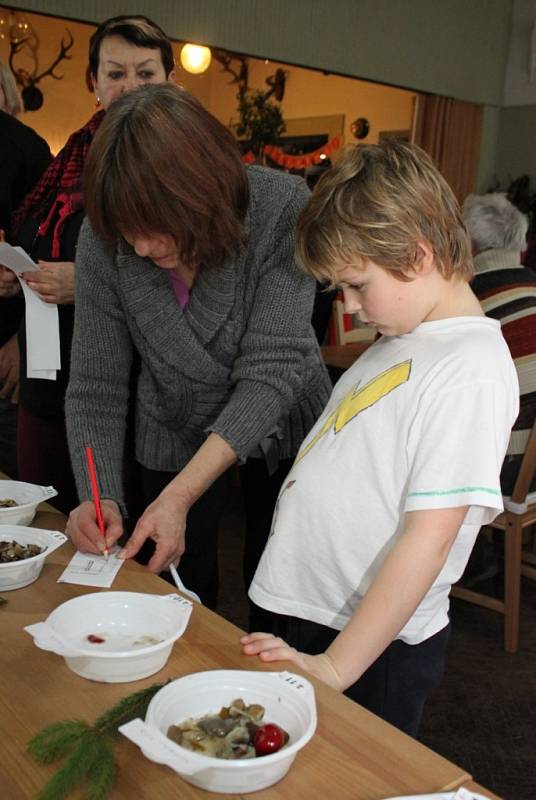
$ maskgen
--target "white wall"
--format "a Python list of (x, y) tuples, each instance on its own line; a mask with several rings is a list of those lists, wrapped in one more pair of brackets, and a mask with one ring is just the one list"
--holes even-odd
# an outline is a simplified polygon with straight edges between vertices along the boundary
[(536, 103), (536, 0), (514, 0), (509, 48), (505, 76), (504, 92), (502, 106), (510, 106), (532, 105)]
[(171, 37), (223, 47), (232, 51), (325, 70), (408, 88), (491, 105), (501, 104), (511, 14), (512, 0), (166, 0), (54, 0), (10, 0), (9, 6), (29, 9), (90, 22), (100, 21), (115, 14), (144, 13), (156, 20)]
[(523, 174), (527, 174), (531, 177), (532, 191), (536, 191), (536, 105), (506, 108), (501, 111), (498, 145), (496, 158), (497, 172), (502, 188), (506, 188), (511, 181)]

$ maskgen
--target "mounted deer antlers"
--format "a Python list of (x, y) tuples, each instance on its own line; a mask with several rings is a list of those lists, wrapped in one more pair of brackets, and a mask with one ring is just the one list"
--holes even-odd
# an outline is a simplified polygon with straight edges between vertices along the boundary
[[(213, 56), (223, 67), (222, 71), (228, 73), (233, 76), (233, 80), (229, 82), (238, 84), (239, 97), (243, 97), (247, 93), (249, 88), (248, 83), (249, 73), (247, 57), (242, 55), (226, 53), (225, 51), (213, 49)], [(279, 102), (283, 101), (286, 81), (289, 74), (288, 71), (278, 68), (274, 74), (266, 78), (265, 82), (270, 87), (266, 94), (266, 98), (273, 96)], [(232, 66), (233, 62), (238, 62), (238, 68)]]
[[(37, 42), (29, 43), (32, 37), (30, 36), (10, 42), (9, 64), (18, 84), (22, 87), (21, 94), (25, 111), (34, 111), (40, 109), (43, 103), (43, 94), (35, 85), (48, 75), (56, 80), (61, 80), (64, 76), (55, 74), (54, 70), (62, 60), (69, 60), (73, 57), (68, 54), (74, 43), (74, 39), (70, 31), (66, 29), (68, 37), (67, 41), (62, 37), (59, 53), (48, 69), (37, 75), (38, 64), (37, 57)], [(23, 68), (15, 68), (14, 59), (18, 52), (26, 45), (31, 52), (34, 62), (34, 69), (31, 74)]]
[(270, 88), (266, 96), (267, 98), (273, 95), (275, 99), (280, 103), (283, 99), (285, 90), (286, 80), (289, 74), (287, 71), (277, 67), (275, 74), (266, 78), (265, 82)]
[[(227, 72), (233, 76), (233, 80), (229, 82), (238, 84), (239, 95), (243, 95), (248, 89), (248, 83), (249, 71), (247, 58), (245, 56), (226, 53), (225, 51), (217, 50), (213, 49), (213, 56), (223, 67), (222, 71)], [(239, 65), (238, 69), (234, 69), (231, 65), (233, 61), (238, 61)]]

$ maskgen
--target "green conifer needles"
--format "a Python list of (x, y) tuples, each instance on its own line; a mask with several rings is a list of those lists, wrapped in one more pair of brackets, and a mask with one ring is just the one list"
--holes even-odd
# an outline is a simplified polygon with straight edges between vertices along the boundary
[(77, 787), (84, 783), (86, 800), (104, 800), (113, 786), (116, 770), (114, 755), (114, 743), (118, 736), (118, 728), (125, 723), (138, 717), (144, 718), (150, 701), (156, 693), (166, 683), (156, 684), (123, 698), (113, 707), (98, 718), (92, 726), (81, 720), (68, 720), (55, 723), (45, 728), (29, 742), (28, 751), (35, 760), (42, 764), (49, 764), (61, 758), (65, 758), (64, 763), (39, 794), (37, 800), (63, 800)]

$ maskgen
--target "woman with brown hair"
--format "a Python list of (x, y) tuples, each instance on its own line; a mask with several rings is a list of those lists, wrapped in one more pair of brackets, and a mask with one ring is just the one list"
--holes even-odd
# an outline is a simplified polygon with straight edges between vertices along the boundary
[[(215, 606), (217, 586), (217, 525), (225, 497), (225, 472), (237, 461), (253, 474), (254, 500), (249, 491), (245, 504), (256, 511), (257, 520), (248, 519), (245, 577), (248, 586), (266, 539), (278, 489), (301, 442), (329, 394), (329, 383), (310, 322), (315, 286), (295, 265), (293, 226), (309, 194), (302, 179), (259, 167), (245, 168), (230, 132), (186, 92), (169, 84), (145, 87), (119, 100), (108, 113), (92, 145), (85, 171), (85, 200), (88, 219), (80, 237), (77, 261), (77, 303), (71, 373), (66, 409), (71, 456), (81, 498), (91, 497), (85, 466), (84, 446), (90, 442), (94, 450), (102, 493), (107, 547), (111, 547), (122, 534), (121, 462), (130, 365), (135, 352), (142, 359), (136, 394), (136, 454), (142, 470), (146, 508), (125, 548), (123, 557), (133, 557), (149, 538), (157, 545), (147, 567), (156, 573), (181, 560), (181, 578), (211, 606)], [(85, 500), (70, 516), (68, 530), (77, 548), (97, 553), (104, 548), (91, 501)]]
[[(109, 19), (100, 24), (91, 37), (89, 47), (89, 75), (99, 109), (81, 129), (73, 133), (30, 194), (28, 194), (12, 217), (11, 238), (14, 243), (22, 246), (41, 267), (40, 271), (26, 274), (27, 283), (45, 303), (59, 304), (61, 367), (55, 380), (27, 377), (25, 324), (20, 325), (19, 338), (21, 359), (17, 446), (18, 475), (21, 480), (44, 485), (53, 484), (58, 491), (57, 506), (67, 514), (78, 501), (69, 455), (65, 431), (64, 402), (69, 373), (70, 350), (74, 317), (75, 254), (78, 236), (84, 215), (81, 181), (82, 171), (91, 142), (109, 107), (122, 94), (147, 83), (163, 82), (174, 79), (173, 53), (170, 41), (156, 24), (144, 16), (128, 15)], [(21, 292), (14, 273), (0, 266), (0, 297)]]

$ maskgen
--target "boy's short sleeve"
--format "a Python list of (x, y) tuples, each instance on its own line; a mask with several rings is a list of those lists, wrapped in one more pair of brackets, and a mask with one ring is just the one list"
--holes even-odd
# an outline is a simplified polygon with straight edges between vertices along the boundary
[(503, 508), (500, 480), (500, 471), (510, 432), (511, 424), (509, 404), (503, 383), (487, 381), (471, 386), (459, 386), (430, 401), (427, 408), (417, 415), (408, 439), (409, 478), (404, 511), (470, 506), (466, 520), (467, 524), (484, 525), (493, 520)]

